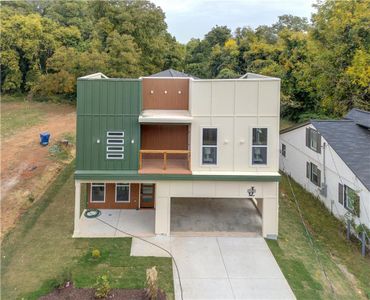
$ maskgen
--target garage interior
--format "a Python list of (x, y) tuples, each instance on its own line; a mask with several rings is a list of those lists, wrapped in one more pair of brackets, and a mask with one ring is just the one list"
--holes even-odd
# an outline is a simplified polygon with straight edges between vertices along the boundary
[(205, 233), (209, 234), (213, 233), (222, 235), (222, 233), (226, 234), (235, 233), (246, 235), (259, 236), (262, 234), (262, 217), (252, 199), (222, 198), (171, 198), (171, 235), (175, 235), (200, 234)]

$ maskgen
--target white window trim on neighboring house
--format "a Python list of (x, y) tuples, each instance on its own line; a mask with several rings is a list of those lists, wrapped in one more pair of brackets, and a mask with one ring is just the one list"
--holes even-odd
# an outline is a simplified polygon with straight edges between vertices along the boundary
[[(90, 186), (90, 203), (105, 203), (106, 197), (106, 183), (91, 183)], [(92, 199), (93, 192), (91, 191), (93, 191), (93, 187), (100, 187), (103, 186), (104, 188), (104, 197), (103, 201), (97, 201)]]
[[(218, 127), (212, 126), (201, 126), (200, 128), (201, 132), (200, 137), (200, 165), (204, 167), (216, 167), (218, 166), (219, 158), (219, 131)], [(206, 147), (216, 148), (216, 163), (214, 164), (204, 164), (203, 161), (203, 148)], [(216, 132), (216, 136), (217, 142), (216, 140), (216, 145), (203, 145), (203, 130), (205, 129), (216, 129), (217, 133)]]
[[(131, 187), (129, 183), (116, 183), (115, 186), (115, 203), (130, 203), (131, 201), (130, 197)], [(128, 200), (117, 200), (117, 193), (118, 195), (117, 190), (118, 186), (128, 186)]]
[[(317, 153), (321, 153), (321, 136), (319, 132), (315, 129), (311, 127), (306, 127), (305, 138), (306, 142), (306, 146), (313, 151), (314, 151)], [(315, 138), (312, 137), (314, 136)], [(314, 144), (315, 142), (315, 146)]]
[[(249, 140), (250, 150), (250, 164), (248, 164), (252, 167), (266, 167), (268, 166), (269, 158), (269, 137), (270, 127), (268, 126), (257, 126), (259, 127), (254, 126), (252, 127), (250, 127), (250, 136)], [(265, 129), (267, 130), (267, 134), (266, 139), (267, 137), (266, 145), (253, 145), (253, 130), (256, 129)], [(253, 148), (266, 148), (266, 163), (262, 164), (257, 164), (253, 163)]]

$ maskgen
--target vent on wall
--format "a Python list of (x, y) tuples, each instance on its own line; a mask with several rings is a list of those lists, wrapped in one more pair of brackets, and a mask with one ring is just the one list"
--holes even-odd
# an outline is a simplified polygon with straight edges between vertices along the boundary
[(124, 159), (124, 132), (122, 131), (108, 131), (107, 134), (107, 140), (106, 155), (106, 159), (115, 160), (120, 160)]

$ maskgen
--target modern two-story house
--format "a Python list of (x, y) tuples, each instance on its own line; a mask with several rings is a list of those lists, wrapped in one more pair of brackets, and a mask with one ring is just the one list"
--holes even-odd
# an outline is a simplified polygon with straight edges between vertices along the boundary
[(308, 191), (317, 196), (338, 219), (351, 219), (359, 225), (360, 223), (370, 228), (370, 112), (356, 109), (352, 109), (342, 120), (313, 120), (281, 131), (280, 140), (280, 168), (288, 174)]
[(262, 236), (275, 239), (278, 234), (279, 131), (280, 79), (248, 73), (240, 79), (199, 79), (170, 69), (150, 76), (137, 79), (124, 79), (108, 78), (100, 73), (79, 78), (77, 82), (77, 153), (75, 177), (75, 219), (74, 236), (82, 236), (81, 220), (85, 208), (114, 211), (119, 210), (153, 211), (154, 218), (153, 233), (171, 235), (171, 199), (215, 199), (222, 198), (231, 201), (242, 198), (251, 198), (262, 218)]

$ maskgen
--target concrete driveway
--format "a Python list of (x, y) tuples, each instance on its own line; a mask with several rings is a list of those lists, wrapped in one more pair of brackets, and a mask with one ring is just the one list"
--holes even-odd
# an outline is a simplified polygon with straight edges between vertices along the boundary
[[(148, 240), (160, 245), (170, 251), (178, 264), (183, 290), (184, 299), (296, 299), (266, 243), (262, 237), (159, 237), (148, 238)], [(130, 255), (141, 256), (167, 256), (163, 251), (134, 238)], [(181, 299), (179, 284), (175, 269), (174, 273), (175, 291), (176, 299)]]

